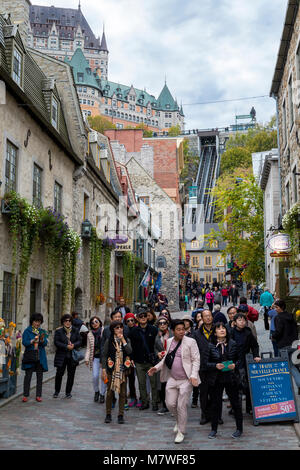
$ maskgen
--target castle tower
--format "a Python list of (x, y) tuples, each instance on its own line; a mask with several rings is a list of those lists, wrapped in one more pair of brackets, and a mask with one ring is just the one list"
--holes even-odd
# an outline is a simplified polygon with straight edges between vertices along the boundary
[(103, 31), (100, 48), (100, 62), (101, 78), (104, 80), (108, 80), (108, 56), (109, 52), (107, 46), (106, 38), (104, 28), (104, 24), (103, 27)]

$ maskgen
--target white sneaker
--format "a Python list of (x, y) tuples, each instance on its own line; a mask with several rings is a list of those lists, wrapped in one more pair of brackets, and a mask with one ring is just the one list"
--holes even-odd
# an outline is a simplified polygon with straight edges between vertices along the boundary
[(174, 433), (178, 433), (178, 424), (176, 423), (174, 428), (173, 431)]
[(178, 431), (174, 441), (175, 443), (179, 443), (183, 442), (184, 438), (184, 434), (183, 434), (179, 431)]

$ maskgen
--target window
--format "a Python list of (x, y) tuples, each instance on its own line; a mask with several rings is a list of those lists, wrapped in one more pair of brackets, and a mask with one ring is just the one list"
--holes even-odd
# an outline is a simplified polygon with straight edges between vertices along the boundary
[(283, 137), (282, 135), (283, 141), (283, 147), (285, 147), (287, 142), (287, 122), (286, 107), (286, 103), (284, 100), (282, 107), (282, 121)]
[(212, 257), (210, 256), (205, 256), (204, 259), (204, 266), (207, 267), (211, 267), (212, 265)]
[(204, 275), (204, 282), (207, 283), (211, 284), (212, 282), (212, 273), (210, 272), (205, 272)]
[(16, 191), (17, 189), (16, 185), (17, 171), (17, 148), (12, 144), (8, 141), (7, 142), (6, 152), (5, 173), (5, 192)]
[(5, 272), (4, 271), (3, 282), (2, 306), (2, 315), (1, 315), (7, 326), (9, 322), (10, 322), (14, 320), (13, 315), (13, 295), (12, 297), (13, 289), (13, 276), (11, 273)]
[(294, 198), (294, 202), (295, 204), (298, 200), (298, 184), (297, 179), (298, 175), (295, 173), (297, 173), (297, 169), (296, 166), (293, 170), (293, 184)]
[(191, 242), (191, 248), (194, 249), (198, 249), (199, 247), (199, 241), (197, 240), (195, 240)]
[(58, 213), (62, 213), (62, 187), (59, 183), (55, 182), (54, 189), (54, 208)]
[(79, 72), (77, 74), (77, 78), (78, 82), (83, 82), (84, 76), (84, 74)]
[(217, 280), (220, 284), (221, 283), (225, 281), (225, 277), (224, 273), (217, 273)]
[(287, 212), (290, 208), (290, 190), (289, 181), (286, 185), (285, 190), (285, 194), (286, 204)]
[(224, 257), (221, 255), (217, 255), (216, 267), (223, 267), (225, 266)]
[(88, 219), (89, 215), (89, 196), (86, 194), (84, 194), (84, 198), (83, 215), (83, 220), (84, 220)]
[(13, 63), (13, 80), (20, 86), (21, 86), (22, 72), (22, 56), (18, 49), (16, 48), (14, 48)]
[(293, 96), (292, 81), (292, 77), (291, 75), (288, 85), (288, 89), (289, 107), (289, 123), (290, 129), (291, 129), (294, 123), (294, 115)]
[(142, 196), (141, 195), (140, 200), (145, 203), (148, 207), (150, 202), (149, 196)]
[(42, 170), (38, 165), (34, 164), (33, 173), (33, 205), (34, 205), (39, 208), (42, 206)]
[(192, 256), (192, 267), (199, 267), (199, 256)]
[(52, 95), (51, 117), (51, 122), (54, 128), (55, 127), (57, 130), (58, 126), (58, 102)]

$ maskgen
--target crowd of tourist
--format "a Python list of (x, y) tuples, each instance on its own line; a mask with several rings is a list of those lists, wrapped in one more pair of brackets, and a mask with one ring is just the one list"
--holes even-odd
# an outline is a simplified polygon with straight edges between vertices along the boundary
[[(251, 353), (255, 362), (261, 361), (255, 323), (259, 317), (259, 311), (248, 304), (246, 297), (235, 294), (235, 286), (226, 291), (215, 286), (213, 290), (208, 287), (203, 298), (197, 300), (196, 308), (189, 314), (185, 311), (180, 319), (172, 319), (166, 296), (161, 296), (153, 308), (146, 305), (133, 314), (122, 299), (117, 307), (110, 315), (110, 325), (104, 327), (98, 315), (90, 319), (86, 340), (85, 365), (91, 369), (95, 401), (106, 405), (105, 424), (112, 423), (112, 412), (118, 399), (117, 422), (124, 424), (124, 411), (134, 407), (139, 408), (141, 412), (150, 408), (160, 416), (170, 413), (174, 416), (175, 444), (184, 441), (188, 418), (187, 411), (190, 401), (192, 408), (201, 407), (200, 426), (210, 423), (211, 428), (208, 439), (216, 439), (218, 427), (223, 424), (222, 411), (224, 392), (229, 400), (230, 413), (235, 420), (236, 429), (232, 432), (232, 438), (241, 438), (243, 431), (242, 395), (245, 395), (246, 413), (252, 414), (252, 406), (246, 367), (246, 355)], [(82, 341), (81, 325), (75, 315), (64, 315), (61, 320), (61, 327), (55, 331), (54, 342), (56, 349), (54, 364), (57, 369), (55, 381), (54, 399), (60, 394), (63, 375), (67, 369), (65, 397), (70, 399), (76, 370), (80, 360), (78, 350)], [(36, 401), (42, 401), (42, 375), (48, 369), (45, 348), (47, 341), (40, 328), (43, 321), (42, 314), (33, 314), (29, 326), (23, 333), (24, 357), (22, 366), (25, 371), (23, 402), (28, 401), (31, 377), (34, 371), (37, 375)], [(293, 351), (292, 344), (298, 338), (297, 325), (292, 315), (286, 311), (285, 301), (260, 295), (265, 327), (270, 326), (270, 335), (276, 356), (286, 349), (290, 356)], [(293, 375), (300, 392), (300, 371), (294, 366)], [(233, 305), (227, 306), (229, 296)]]

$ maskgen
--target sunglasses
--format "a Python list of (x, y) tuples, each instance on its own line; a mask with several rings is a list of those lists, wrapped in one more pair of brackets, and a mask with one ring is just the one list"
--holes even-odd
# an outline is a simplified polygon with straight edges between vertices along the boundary
[(70, 319), (66, 319), (66, 320), (63, 321), (65, 322), (71, 322), (71, 320)]
[(90, 323), (94, 324), (98, 324), (100, 322), (97, 320), (95, 320)]
[(167, 322), (165, 321), (161, 321), (163, 322), (159, 322), (158, 325), (167, 325)]
[(147, 318), (147, 314), (141, 314), (137, 316), (139, 317), (137, 318)]
[(123, 329), (123, 327), (121, 326), (117, 326), (113, 329)]
[(130, 322), (134, 322), (135, 320), (131, 318), (130, 320), (129, 318), (126, 322), (126, 323)]

